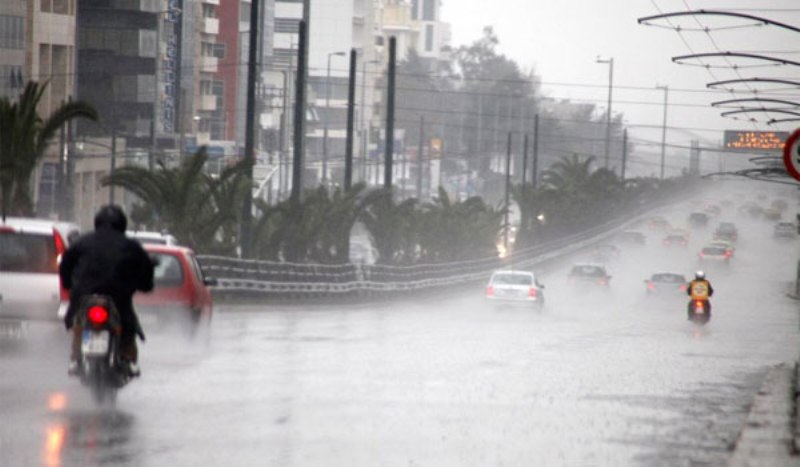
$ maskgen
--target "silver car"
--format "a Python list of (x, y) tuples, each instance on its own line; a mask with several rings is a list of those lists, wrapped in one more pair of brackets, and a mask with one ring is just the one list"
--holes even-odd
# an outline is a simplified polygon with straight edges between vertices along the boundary
[(544, 305), (544, 300), (543, 285), (539, 283), (534, 273), (526, 271), (508, 270), (501, 270), (493, 273), (486, 288), (486, 297), (488, 300), (500, 303), (515, 303), (528, 304), (540, 307)]

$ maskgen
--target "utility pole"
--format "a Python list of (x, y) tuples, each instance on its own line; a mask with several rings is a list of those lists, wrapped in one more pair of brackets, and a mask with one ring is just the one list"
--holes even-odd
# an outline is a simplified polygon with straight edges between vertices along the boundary
[(621, 180), (624, 188), (625, 177), (626, 175), (627, 153), (627, 142), (628, 138), (627, 133), (627, 129), (623, 130), (622, 154)]
[(355, 94), (355, 86), (357, 62), (357, 54), (356, 49), (352, 48), (350, 52), (349, 82), (348, 91), (347, 120), (346, 149), (345, 152), (345, 167), (344, 190), (349, 191), (352, 184), (353, 158), (354, 130)]
[(522, 192), (525, 193), (526, 176), (528, 161), (528, 138), (529, 138), (526, 132), (523, 139), (523, 156), (522, 163), (521, 180), (521, 184)]
[(536, 189), (538, 182), (538, 151), (540, 135), (539, 134), (539, 114), (537, 113), (534, 118), (534, 140), (533, 151), (532, 172), (531, 185), (532, 189)]
[(292, 173), (291, 201), (296, 208), (301, 201), (303, 178), (304, 161), (305, 119), (305, 81), (307, 70), (306, 59), (307, 43), (307, 29), (305, 21), (301, 21), (298, 26), (299, 43), (297, 52), (298, 57), (295, 92), (294, 126), (294, 148)]
[(604, 63), (609, 65), (608, 99), (606, 122), (606, 134), (604, 146), (604, 166), (607, 170), (609, 166), (610, 134), (611, 128), (612, 100), (613, 80), (614, 58), (612, 57), (607, 60), (596, 59), (597, 63)]
[(664, 89), (663, 119), (662, 122), (662, 137), (661, 148), (660, 171), (660, 179), (663, 180), (665, 176), (665, 150), (666, 134), (668, 99), (668, 92), (669, 88), (667, 85), (661, 86), (656, 85), (656, 89)]
[(424, 147), (425, 137), (424, 133), (425, 119), (424, 115), (421, 115), (420, 118), (419, 137), (419, 141), (417, 157), (417, 167), (418, 171), (417, 176), (417, 200), (421, 202), (422, 198), (423, 170)]
[(386, 118), (385, 141), (384, 187), (391, 190), (392, 184), (393, 167), (392, 163), (394, 147), (395, 92), (396, 66), (396, 37), (392, 36), (389, 40), (388, 82), (387, 87), (387, 113)]
[(252, 216), (252, 204), (253, 166), (255, 162), (255, 100), (257, 73), (257, 67), (260, 62), (258, 54), (259, 49), (258, 45), (259, 17), (259, 0), (251, 0), (247, 82), (246, 95), (245, 138), (244, 158), (247, 163), (245, 177), (247, 189), (242, 207), (240, 232), (241, 254), (242, 258), (248, 258), (252, 256), (251, 250), (252, 244), (251, 234)]
[(510, 131), (507, 138), (506, 159), (506, 165), (505, 170), (506, 174), (505, 185), (505, 200), (504, 207), (505, 205), (504, 224), (504, 247), (507, 255), (508, 249), (508, 240), (510, 225), (509, 226), (510, 203), (510, 193), (511, 173), (510, 169), (511, 165), (512, 143), (512, 134)]

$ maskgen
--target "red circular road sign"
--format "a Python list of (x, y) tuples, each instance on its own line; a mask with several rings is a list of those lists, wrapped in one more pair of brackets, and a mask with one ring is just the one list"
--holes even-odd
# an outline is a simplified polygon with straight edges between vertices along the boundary
[(783, 158), (785, 166), (790, 175), (797, 180), (800, 181), (800, 129), (797, 129), (789, 136), (784, 146), (783, 154)]

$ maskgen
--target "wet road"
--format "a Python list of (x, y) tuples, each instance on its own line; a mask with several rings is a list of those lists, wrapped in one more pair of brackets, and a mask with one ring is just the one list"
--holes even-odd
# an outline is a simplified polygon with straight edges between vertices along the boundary
[[(122, 390), (116, 408), (96, 409), (86, 390), (65, 376), (67, 342), (62, 328), (48, 324), (35, 327), (26, 346), (0, 353), (0, 466), (196, 466), (200, 465), (319, 466), (719, 465), (724, 463), (763, 375), (771, 364), (795, 360), (798, 350), (798, 304), (784, 295), (796, 269), (797, 241), (774, 241), (770, 223), (736, 218), (741, 237), (730, 269), (707, 271), (716, 289), (713, 320), (702, 330), (685, 321), (685, 299), (655, 300), (645, 297), (643, 280), (658, 269), (691, 274), (696, 268), (696, 254), (712, 230), (695, 231), (687, 249), (664, 249), (660, 233), (649, 232), (649, 244), (644, 248), (625, 247), (621, 258), (607, 263), (613, 278), (608, 293), (580, 294), (566, 285), (566, 270), (580, 255), (540, 271), (548, 299), (544, 311), (494, 307), (484, 303), (482, 286), (422, 300), (364, 306), (296, 307), (220, 307), (209, 335), (190, 342), (174, 332), (152, 332), (142, 351), (143, 377)], [(685, 207), (664, 213), (668, 219), (682, 223), (688, 214)]]

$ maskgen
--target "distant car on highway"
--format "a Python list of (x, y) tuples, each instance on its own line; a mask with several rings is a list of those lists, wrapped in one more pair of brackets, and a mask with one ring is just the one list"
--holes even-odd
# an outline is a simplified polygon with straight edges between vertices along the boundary
[(650, 230), (666, 230), (670, 228), (670, 223), (665, 218), (660, 216), (650, 218), (647, 222), (647, 225)]
[(735, 247), (734, 246), (731, 242), (723, 240), (716, 240), (711, 243), (707, 246), (712, 246), (721, 247), (725, 249), (729, 252), (731, 258), (732, 257), (733, 257), (735, 251)]
[(768, 220), (777, 221), (781, 220), (782, 216), (782, 211), (775, 207), (770, 207), (763, 210), (764, 217)]
[(616, 235), (617, 242), (626, 244), (631, 245), (642, 245), (646, 244), (646, 240), (647, 238), (645, 234), (641, 232), (628, 230), (629, 231), (623, 231)]
[(544, 306), (544, 286), (539, 283), (534, 273), (529, 271), (511, 270), (500, 270), (493, 273), (487, 285), (485, 295), (488, 300), (500, 303), (513, 303), (533, 305), (540, 307)]
[(621, 255), (621, 251), (616, 245), (610, 244), (597, 244), (593, 249), (593, 257), (595, 261), (602, 262), (610, 261), (618, 259)]
[(693, 212), (689, 214), (688, 223), (691, 227), (698, 228), (707, 226), (709, 219), (709, 214), (702, 212)]
[(688, 237), (684, 234), (677, 233), (673, 233), (666, 236), (662, 241), (662, 245), (668, 247), (675, 246), (679, 246), (684, 247), (688, 245)]
[(713, 236), (714, 240), (722, 240), (730, 242), (736, 242), (738, 238), (738, 230), (734, 223), (730, 222), (721, 222), (714, 231)]
[(568, 274), (568, 282), (570, 285), (581, 286), (588, 285), (605, 288), (609, 287), (612, 276), (608, 273), (605, 266), (599, 263), (575, 263)]
[(711, 265), (718, 264), (727, 265), (733, 253), (724, 247), (723, 246), (707, 245), (702, 248), (698, 254), (698, 258), (701, 263)]
[(676, 273), (667, 272), (653, 273), (650, 278), (645, 280), (647, 295), (671, 296), (686, 295), (686, 288), (688, 283), (684, 275)]
[(775, 224), (773, 234), (774, 238), (792, 238), (796, 237), (798, 231), (797, 227), (794, 223), (790, 222), (783, 221)]

